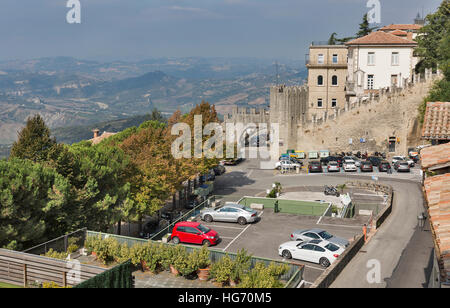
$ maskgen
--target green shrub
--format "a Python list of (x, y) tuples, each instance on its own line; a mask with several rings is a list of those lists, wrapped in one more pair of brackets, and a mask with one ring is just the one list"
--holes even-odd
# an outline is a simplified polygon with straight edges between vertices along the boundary
[(257, 263), (254, 268), (247, 273), (243, 278), (241, 283), (239, 285), (240, 288), (282, 288), (284, 285), (280, 282), (278, 277), (283, 271), (282, 269), (275, 265), (267, 267), (262, 263)]
[(228, 254), (225, 256), (217, 262), (212, 265), (210, 272), (210, 278), (214, 278), (217, 282), (221, 283), (225, 283), (229, 282), (233, 272), (234, 264), (233, 260), (230, 258)]
[(56, 251), (51, 248), (50, 248), (43, 256), (56, 259), (63, 259), (61, 260), (67, 259), (68, 255), (68, 253), (64, 252), (60, 252)]
[(239, 282), (248, 271), (250, 269), (251, 263), (251, 255), (248, 255), (245, 249), (241, 249), (243, 250), (238, 251), (236, 258), (233, 263), (233, 267), (231, 275), (231, 279), (236, 282)]
[(190, 254), (190, 260), (192, 263), (195, 270), (208, 268), (211, 264), (210, 255), (210, 253), (206, 245), (201, 248), (202, 249), (196, 250)]

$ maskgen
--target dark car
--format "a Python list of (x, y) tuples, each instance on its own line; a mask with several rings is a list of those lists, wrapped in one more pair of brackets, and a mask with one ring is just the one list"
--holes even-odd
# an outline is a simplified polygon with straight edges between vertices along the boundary
[(224, 166), (222, 165), (218, 165), (213, 168), (213, 170), (216, 176), (219, 176), (226, 172), (226, 170)]
[(371, 162), (373, 166), (379, 167), (377, 166), (381, 163), (382, 159), (379, 157), (375, 156), (371, 156), (366, 159)]
[(338, 163), (341, 168), (342, 166), (343, 161), (342, 157), (332, 156), (330, 156), (328, 158), (327, 157), (328, 163), (332, 161), (334, 161)]
[(373, 166), (371, 162), (369, 161), (365, 161), (361, 162), (360, 168), (361, 172), (373, 172)]
[(323, 172), (322, 165), (320, 161), (312, 161), (309, 163), (308, 170), (310, 173), (315, 172), (319, 172), (319, 173)]
[(321, 159), (320, 157), (320, 162), (321, 164), (326, 166), (330, 162), (329, 157), (322, 157)]
[(387, 172), (392, 169), (392, 168), (389, 162), (385, 161), (383, 161), (379, 164), (378, 168), (380, 172)]

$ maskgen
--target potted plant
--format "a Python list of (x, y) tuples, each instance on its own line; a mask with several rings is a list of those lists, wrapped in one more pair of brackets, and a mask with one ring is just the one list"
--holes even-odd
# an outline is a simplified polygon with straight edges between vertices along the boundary
[(210, 278), (212, 278), (218, 283), (222, 286), (226, 283), (230, 283), (230, 278), (232, 274), (234, 263), (233, 261), (229, 256), (228, 254), (221, 259), (217, 262), (212, 265), (211, 267), (210, 274)]
[(208, 246), (203, 246), (201, 249), (196, 251), (191, 255), (195, 265), (194, 267), (197, 269), (197, 275), (200, 281), (206, 281), (209, 279), (210, 271), (211, 260), (210, 259), (210, 253), (207, 247)]

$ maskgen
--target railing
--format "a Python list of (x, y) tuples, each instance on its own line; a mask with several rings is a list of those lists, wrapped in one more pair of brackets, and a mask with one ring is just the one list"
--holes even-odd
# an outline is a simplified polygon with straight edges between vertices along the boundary
[(215, 196), (212, 196), (197, 206), (185, 213), (179, 216), (173, 221), (171, 222), (166, 226), (159, 230), (153, 235), (150, 238), (150, 240), (161, 240), (165, 234), (173, 232), (172, 231), (172, 230), (176, 223), (187, 220), (188, 218), (196, 216), (200, 214), (200, 211), (208, 205), (215, 201)]
[(79, 248), (83, 246), (85, 241), (87, 229), (83, 228), (68, 234), (59, 237), (46, 242), (27, 249), (22, 252), (27, 253), (38, 255), (43, 255), (47, 253), (51, 249), (58, 252), (66, 252), (70, 244), (76, 244)]
[[(267, 267), (270, 263), (281, 264), (286, 264), (289, 266), (289, 270), (285, 274), (280, 277), (281, 280), (286, 282), (285, 288), (295, 288), (299, 284), (303, 277), (304, 266), (287, 262), (251, 256), (251, 269), (258, 263), (264, 263)], [(146, 244), (153, 241), (122, 236), (110, 234), (101, 233), (93, 231), (87, 231), (87, 237), (96, 237), (101, 236), (102, 239), (107, 238), (112, 238), (117, 240), (121, 245), (126, 243), (128, 247), (132, 247), (135, 245)], [(236, 253), (226, 253), (221, 251), (210, 249), (210, 259), (213, 264), (217, 262), (224, 257), (228, 255), (232, 260), (236, 259), (237, 255)], [(189, 246), (184, 246), (187, 252), (191, 252), (200, 248)], [(174, 245), (169, 243), (161, 243), (164, 245)]]

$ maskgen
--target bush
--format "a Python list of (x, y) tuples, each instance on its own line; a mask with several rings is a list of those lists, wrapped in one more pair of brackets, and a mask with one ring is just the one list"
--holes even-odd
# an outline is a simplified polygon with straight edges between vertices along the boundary
[(264, 263), (257, 263), (255, 267), (251, 270), (244, 276), (240, 285), (238, 286), (241, 288), (282, 288), (283, 284), (279, 280), (279, 276), (285, 273), (286, 268), (282, 265), (278, 266), (272, 263), (269, 267), (265, 267)]
[(191, 253), (190, 257), (190, 261), (193, 263), (193, 268), (194, 266), (195, 270), (208, 268), (211, 264), (210, 255), (210, 253), (207, 247), (208, 246), (203, 246), (202, 248)]
[(230, 277), (233, 281), (238, 282), (239, 282), (248, 271), (250, 269), (251, 263), (251, 255), (248, 255), (245, 249), (241, 249), (238, 253), (234, 262), (232, 272)]
[(56, 259), (60, 259), (64, 260), (67, 259), (68, 255), (68, 253), (64, 252), (60, 252), (56, 251), (51, 248), (43, 256)]
[(233, 260), (230, 258), (228, 254), (225, 256), (217, 262), (212, 265), (210, 272), (210, 278), (214, 279), (218, 282), (223, 284), (229, 282), (233, 272), (234, 264)]

